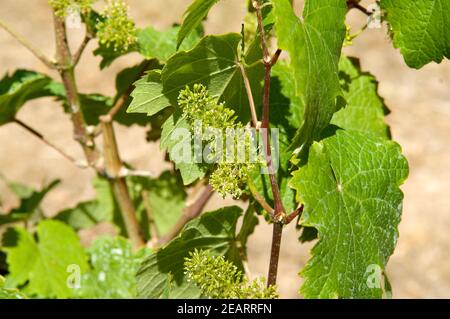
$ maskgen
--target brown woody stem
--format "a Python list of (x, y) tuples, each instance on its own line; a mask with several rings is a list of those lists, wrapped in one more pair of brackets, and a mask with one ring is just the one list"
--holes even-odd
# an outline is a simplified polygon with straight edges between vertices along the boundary
[(67, 102), (68, 103), (71, 115), (71, 119), (74, 127), (74, 137), (76, 141), (78, 141), (82, 148), (89, 166), (96, 167), (100, 156), (97, 150), (96, 150), (94, 141), (87, 131), (84, 117), (81, 111), (81, 106), (75, 77), (73, 59), (69, 48), (64, 18), (63, 19), (54, 14), (54, 23), (56, 46), (56, 52), (58, 69), (65, 89)]
[(123, 165), (118, 152), (117, 143), (110, 116), (103, 116), (100, 118), (101, 122), (103, 140), (105, 167), (105, 172), (111, 183), (115, 197), (119, 205), (127, 232), (134, 249), (137, 249), (144, 246), (144, 240), (138, 223), (135, 209), (129, 193), (125, 178), (120, 176)]
[(51, 69), (55, 69), (56, 67), (56, 61), (51, 60), (43, 53), (26, 39), (10, 27), (3, 21), (0, 18), (0, 27), (4, 29), (6, 31), (13, 37), (33, 54), (42, 62), (48, 67)]
[(49, 141), (39, 132), (22, 121), (16, 118), (12, 121), (20, 126), (39, 139), (44, 143), (55, 150), (56, 151), (61, 155), (68, 160), (73, 163), (75, 163), (78, 161), (69, 155), (57, 146)]
[(76, 52), (73, 57), (73, 64), (76, 65), (77, 65), (83, 53), (85, 48), (92, 38), (92, 36), (87, 32), (80, 46)]

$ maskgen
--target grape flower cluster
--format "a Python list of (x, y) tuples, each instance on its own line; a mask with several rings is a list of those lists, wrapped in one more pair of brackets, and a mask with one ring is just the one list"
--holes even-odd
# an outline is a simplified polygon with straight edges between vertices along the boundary
[[(245, 188), (250, 173), (256, 168), (259, 161), (257, 156), (253, 156), (256, 152), (254, 145), (254, 138), (250, 131), (245, 129), (241, 123), (237, 121), (237, 117), (234, 111), (226, 107), (223, 103), (219, 103), (217, 98), (211, 96), (205, 86), (201, 84), (194, 84), (192, 91), (188, 86), (183, 90), (181, 90), (178, 99), (178, 104), (183, 111), (184, 115), (193, 128), (194, 135), (201, 136), (203, 141), (209, 142), (212, 148), (212, 152), (219, 160), (210, 176), (209, 183), (223, 198), (228, 194), (235, 198), (241, 197)], [(239, 140), (238, 143), (233, 143), (231, 152), (234, 159), (230, 161), (225, 158), (225, 153), (230, 154), (229, 145), (225, 145), (225, 139), (220, 139), (213, 133), (218, 131), (216, 130), (225, 131), (227, 135), (230, 130), (236, 132), (244, 133), (238, 136)], [(237, 144), (243, 143), (243, 148), (244, 158), (236, 160), (239, 151)], [(222, 142), (220, 149), (228, 151), (217, 152), (218, 146)], [(201, 126), (195, 124), (201, 122)]]
[(271, 299), (278, 298), (275, 285), (266, 288), (264, 279), (256, 279), (250, 282), (234, 264), (227, 260), (222, 256), (213, 256), (208, 250), (199, 250), (195, 249), (185, 260), (184, 266), (188, 281), (193, 281), (201, 290), (204, 295), (210, 298), (231, 299)]
[(116, 51), (127, 51), (129, 47), (136, 43), (137, 39), (137, 32), (134, 21), (128, 16), (128, 7), (125, 2), (118, 0), (107, 0), (107, 4), (102, 14), (103, 19), (97, 23), (97, 35), (100, 43), (108, 47), (112, 47)]
[(58, 17), (65, 18), (68, 13), (70, 8), (78, 8), (81, 13), (85, 14), (89, 12), (90, 11), (93, 4), (94, 0), (49, 0), (48, 2), (49, 4), (53, 9), (55, 13)]

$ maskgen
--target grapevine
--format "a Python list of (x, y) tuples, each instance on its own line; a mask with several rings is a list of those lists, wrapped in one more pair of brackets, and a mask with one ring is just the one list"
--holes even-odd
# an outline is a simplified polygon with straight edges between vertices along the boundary
[[(48, 0), (45, 5), (51, 14), (55, 52), (50, 56), (0, 17), (0, 31), (11, 36), (49, 70), (45, 71), (5, 68), (9, 70), (0, 80), (0, 126), (6, 130), (15, 124), (73, 166), (92, 178), (92, 184), (84, 188), (91, 198), (47, 212), (47, 205), (58, 187), (64, 187), (76, 178), (47, 180), (39, 188), (9, 180), (9, 171), (0, 171), (1, 182), (19, 203), (13, 208), (0, 205), (0, 299), (65, 298), (150, 298), (275, 299), (285, 296), (286, 287), (280, 284), (280, 278), (286, 279), (305, 298), (387, 298), (393, 296), (387, 265), (397, 246), (404, 199), (401, 187), (409, 175), (409, 164), (384, 117), (390, 112), (379, 92), (377, 78), (359, 63), (357, 43), (362, 35), (388, 31), (387, 43), (395, 47), (406, 65), (415, 70), (450, 58), (450, 1), (379, 0), (368, 6), (357, 0), (305, 0), (303, 7), (291, 0), (244, 0), (240, 24), (229, 27), (240, 32), (212, 33), (208, 24), (219, 0), (193, 0), (180, 17), (163, 28), (144, 15), (135, 20), (128, 5), (136, 4), (119, 0)], [(51, 98), (70, 122), (71, 137), (82, 151), (77, 153), (54, 141), (22, 116), (22, 110), (39, 98)], [(98, 64), (98, 77), (111, 82), (115, 92), (109, 95), (85, 89), (91, 77), (78, 67), (86, 62), (94, 75), (93, 61)], [(295, 278), (288, 278), (280, 269), (287, 240), (291, 250), (302, 264)], [(263, 258), (267, 276), (256, 276), (253, 267), (255, 237), (263, 231)], [(348, 12), (358, 13), (359, 29), (348, 23)], [(123, 150), (153, 150), (137, 159)], [(75, 49), (74, 28), (85, 34)], [(299, 234), (283, 238), (289, 224)], [(41, 120), (41, 110), (34, 107), (32, 115)], [(58, 171), (46, 163), (49, 176)], [(143, 133), (131, 142), (129, 137), (137, 131)], [(273, 230), (270, 237), (261, 223)], [(46, 122), (42, 127), (60, 127)], [(30, 160), (29, 170), (37, 169)], [(152, 7), (154, 0), (143, 5)]]

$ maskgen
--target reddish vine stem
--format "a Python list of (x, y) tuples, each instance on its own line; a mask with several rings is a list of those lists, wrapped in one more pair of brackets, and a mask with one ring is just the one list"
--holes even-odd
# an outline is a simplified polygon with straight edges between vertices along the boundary
[(272, 156), (269, 133), (270, 127), (269, 119), (271, 70), (273, 66), (277, 61), (281, 53), (279, 48), (274, 55), (270, 56), (263, 24), (263, 20), (260, 3), (255, 0), (252, 3), (255, 9), (258, 23), (258, 28), (261, 38), (261, 43), (263, 54), (263, 60), (265, 69), (264, 82), (263, 109), (262, 122), (261, 126), (262, 130), (262, 138), (266, 155), (267, 167), (274, 201), (273, 230), (267, 285), (271, 286), (276, 284), (283, 225), (283, 221), (285, 217), (285, 213), (281, 198), (278, 184), (274, 170)]
[(368, 16), (369, 16), (373, 13), (370, 12), (365, 8), (359, 4), (359, 1), (355, 0), (348, 0), (347, 3), (348, 8), (350, 9), (354, 8), (358, 10)]
[(290, 214), (286, 216), (283, 222), (283, 224), (287, 225), (288, 224), (291, 222), (297, 217), (301, 215), (304, 209), (304, 207), (305, 206), (301, 205), (295, 211)]

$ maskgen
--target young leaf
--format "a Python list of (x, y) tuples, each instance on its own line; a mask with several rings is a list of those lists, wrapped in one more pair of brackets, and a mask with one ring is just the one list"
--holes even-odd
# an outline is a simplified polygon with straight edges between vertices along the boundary
[[(249, 114), (248, 99), (240, 70), (238, 64), (239, 60), (238, 49), (241, 38), (240, 34), (230, 33), (219, 36), (208, 36), (202, 39), (199, 44), (190, 51), (184, 52), (180, 52), (172, 57), (167, 63), (162, 72), (161, 77), (164, 87), (164, 94), (168, 96), (173, 105), (176, 105), (176, 101), (180, 90), (197, 83), (205, 85), (209, 92), (210, 96), (218, 97), (221, 102), (225, 102), (227, 106), (235, 111), (242, 123), (246, 123), (249, 119)], [(245, 68), (254, 93), (255, 97), (259, 96), (260, 88), (260, 82), (263, 78), (263, 68), (262, 63), (257, 63), (257, 58), (250, 52), (242, 63), (246, 64)], [(258, 104), (258, 100), (254, 103)]]
[(302, 126), (305, 107), (300, 96), (296, 94), (296, 89), (295, 76), (292, 68), (284, 61), (278, 61), (276, 65), (272, 68), (272, 73), (270, 89), (270, 122), (272, 127), (283, 127), (290, 140), (294, 137), (296, 130), (295, 129)]
[[(187, 86), (191, 86), (195, 84), (202, 84), (207, 88), (210, 95), (216, 97), (222, 102), (226, 102), (227, 107), (233, 108), (242, 123), (248, 122), (250, 113), (244, 84), (238, 64), (239, 60), (238, 47), (242, 37), (234, 32), (219, 36), (208, 36), (202, 39), (192, 50), (175, 54), (167, 62), (161, 73), (160, 80), (156, 73), (151, 73), (136, 83), (136, 91), (131, 95), (139, 100), (131, 102), (128, 112), (138, 112), (150, 114), (155, 114), (163, 108), (171, 105), (176, 106), (179, 92)], [(264, 72), (262, 63), (258, 63), (258, 58), (250, 50), (242, 62), (245, 66), (256, 99), (261, 93), (261, 82)], [(258, 105), (259, 99), (254, 102)]]
[[(81, 110), (86, 121), (87, 125), (97, 125), (99, 122), (99, 116), (106, 114), (113, 105), (113, 99), (109, 97), (99, 94), (79, 94), (79, 98), (80, 102)], [(63, 83), (52, 82), (48, 87), (52, 94), (59, 101), (63, 102), (64, 111), (69, 114), (70, 108), (66, 100), (66, 93), (62, 84)]]
[(180, 171), (184, 185), (188, 185), (199, 179), (203, 178), (207, 172), (208, 166), (204, 163), (197, 163), (194, 159), (192, 148), (192, 139), (190, 131), (191, 128), (189, 123), (185, 117), (180, 117), (176, 120), (173, 114), (171, 115), (162, 126), (161, 140), (160, 145), (161, 149), (167, 148), (171, 160), (175, 163), (176, 168)]
[(7, 259), (10, 273), (7, 279), (8, 286), (15, 287), (28, 283), (26, 287), (26, 292), (30, 295), (35, 295), (39, 297), (54, 298), (67, 298), (73, 296), (73, 291), (67, 284), (70, 273), (67, 272), (68, 266), (75, 265), (82, 273), (88, 269), (87, 258), (76, 234), (70, 227), (60, 222), (51, 220), (47, 220), (39, 223), (37, 230), (37, 242), (32, 235), (23, 228), (16, 228), (19, 237), (17, 246), (4, 248), (3, 249), (7, 254)]
[[(181, 215), (185, 206), (186, 193), (180, 178), (170, 171), (164, 171), (159, 177), (154, 179), (146, 178), (134, 178), (130, 181), (132, 192), (137, 194), (132, 194), (133, 197), (139, 197), (139, 202), (136, 207), (137, 211), (145, 211), (145, 202), (146, 200), (152, 212), (158, 230), (161, 236), (171, 229)], [(147, 193), (149, 198), (142, 198), (144, 189)]]
[(6, 288), (4, 287), (5, 281), (4, 277), (0, 276), (0, 299), (26, 299), (26, 296), (21, 293), (18, 289), (12, 288)]
[(92, 200), (80, 203), (74, 207), (62, 211), (55, 216), (54, 219), (64, 222), (77, 230), (91, 227), (102, 221), (108, 221), (113, 222), (124, 232), (123, 222), (120, 215), (120, 211), (111, 189), (110, 183), (105, 179), (95, 177), (93, 181), (93, 186), (96, 192), (96, 197)]
[(19, 110), (27, 101), (38, 98), (52, 95), (47, 86), (53, 81), (45, 75), (33, 71), (21, 70), (17, 70), (11, 76), (7, 74), (0, 81), (0, 126), (12, 121)]
[(69, 225), (76, 230), (84, 229), (89, 228), (107, 219), (104, 215), (105, 211), (99, 208), (99, 203), (95, 200), (83, 202), (78, 204), (73, 208), (66, 209), (58, 213), (54, 218)]
[(388, 126), (385, 122), (384, 118), (389, 112), (382, 99), (378, 94), (378, 84), (374, 76), (369, 73), (360, 71), (359, 60), (342, 56), (339, 65), (339, 76), (341, 80), (342, 91), (347, 102), (346, 106), (334, 114), (331, 123), (343, 128), (362, 132), (385, 138), (390, 138), (390, 131)]
[[(180, 26), (174, 26), (162, 31), (158, 31), (151, 26), (139, 31), (138, 36), (138, 41), (139, 51), (146, 59), (155, 58), (164, 63), (177, 51), (177, 35), (180, 29)], [(182, 50), (189, 50), (197, 44), (203, 34), (203, 30), (198, 28), (187, 37), (179, 49)]]
[(116, 50), (115, 51), (113, 47), (107, 47), (107, 46), (103, 44), (99, 44), (99, 47), (93, 51), (95, 56), (99, 56), (101, 57), (100, 66), (101, 71), (105, 68), (110, 66), (116, 59), (129, 53), (136, 52), (137, 50), (136, 45), (134, 45), (130, 46), (127, 50)]
[(238, 240), (239, 240), (241, 245), (244, 249), (246, 248), (246, 244), (250, 236), (254, 231), (259, 222), (258, 217), (255, 215), (254, 208), (250, 205), (244, 215), (241, 227), (237, 236)]
[(162, 67), (158, 60), (153, 59), (151, 60), (145, 60), (134, 66), (122, 70), (116, 77), (116, 94), (114, 98), (114, 104), (116, 104), (119, 99), (128, 96), (125, 102), (114, 117), (115, 121), (123, 125), (130, 126), (134, 124), (142, 126), (146, 126), (150, 123), (151, 119), (141, 116), (138, 114), (128, 114), (126, 110), (133, 99), (130, 95), (133, 91), (135, 87), (135, 82), (139, 80), (146, 72), (151, 72), (151, 70), (158, 70)]
[(301, 220), (302, 225), (317, 228), (319, 240), (312, 252), (312, 258), (300, 274), (306, 279), (301, 291), (306, 298), (374, 298), (382, 296), (382, 278), (377, 277), (384, 269), (389, 257), (393, 252), (398, 236), (397, 228), (401, 215), (403, 195), (399, 187), (407, 177), (408, 165), (398, 144), (372, 135), (338, 129), (334, 135), (312, 145), (309, 151), (308, 163), (293, 173), (293, 177), (290, 184), (297, 192), (297, 200), (305, 205)]
[(276, 23), (276, 33), (279, 47), (289, 53), (296, 81), (296, 94), (303, 97), (305, 108), (304, 121), (290, 147), (294, 149), (308, 144), (320, 136), (321, 131), (328, 125), (334, 113), (342, 106), (343, 102), (338, 75), (338, 63), (345, 34), (345, 18), (347, 11), (347, 5), (345, 0), (326, 0), (320, 1), (306, 0), (301, 20), (296, 16), (289, 0), (273, 0), (273, 12)]
[(199, 26), (202, 21), (207, 15), (210, 10), (214, 4), (215, 4), (220, 0), (195, 0), (187, 9), (184, 14), (184, 19), (180, 29), (178, 33), (177, 44), (176, 48), (178, 49), (181, 45), (184, 39)]
[(238, 218), (242, 215), (242, 211), (239, 207), (233, 206), (223, 208), (216, 211), (203, 214), (200, 218), (195, 219), (186, 224), (179, 236), (162, 249), (150, 255), (142, 264), (137, 274), (137, 286), (138, 296), (144, 298), (162, 298), (166, 292), (167, 284), (170, 283), (171, 287), (169, 294), (170, 298), (194, 298), (202, 296), (200, 291), (193, 282), (188, 282), (183, 268), (184, 260), (195, 249), (209, 250), (214, 255), (226, 256), (235, 244), (236, 238), (236, 225)]
[[(157, 59), (159, 62), (164, 63), (177, 51), (176, 44), (178, 31), (180, 27), (176, 25), (165, 30), (159, 31), (151, 26), (143, 29), (138, 29), (136, 33), (137, 37), (136, 43), (132, 45), (126, 50), (116, 50), (112, 47), (107, 47), (101, 44), (99, 46), (94, 52), (95, 55), (99, 55), (103, 58), (99, 67), (102, 69), (108, 66), (116, 59), (124, 55), (134, 52), (138, 52), (145, 58), (148, 60)], [(192, 32), (180, 48), (183, 50), (189, 50), (198, 42), (203, 34), (203, 29), (199, 28), (194, 32)]]
[(95, 240), (92, 245), (88, 250), (89, 258), (92, 265), (92, 269), (82, 274), (79, 288), (75, 290), (77, 298), (131, 298), (136, 296), (136, 279), (135, 275), (141, 261), (148, 252), (146, 249), (133, 253), (130, 242), (123, 238), (102, 237)]
[(161, 71), (157, 70), (152, 70), (135, 83), (135, 88), (131, 94), (132, 100), (127, 110), (128, 113), (145, 113), (149, 116), (152, 116), (165, 108), (170, 106), (171, 104), (167, 97), (163, 94), (163, 86), (161, 80)]
[(433, 61), (440, 64), (444, 56), (450, 60), (450, 34), (449, 30), (450, 20), (450, 0), (418, 0), (414, 1), (406, 0), (381, 0), (381, 8), (386, 11), (386, 18), (389, 23), (393, 37), (395, 47), (399, 48), (408, 66), (418, 69)]
[(49, 184), (39, 191), (22, 184), (14, 183), (9, 183), (9, 188), (19, 197), (20, 201), (19, 207), (15, 208), (5, 215), (0, 215), (0, 225), (22, 221), (30, 219), (34, 215), (40, 213), (40, 205), (45, 196), (54, 188), (61, 182), (59, 180), (55, 180)]

